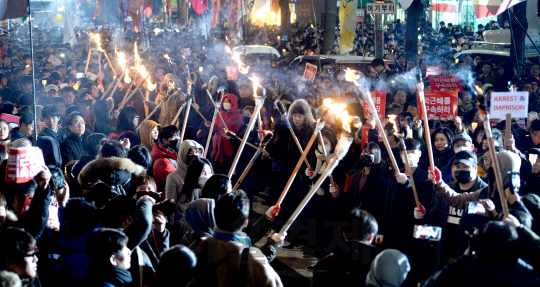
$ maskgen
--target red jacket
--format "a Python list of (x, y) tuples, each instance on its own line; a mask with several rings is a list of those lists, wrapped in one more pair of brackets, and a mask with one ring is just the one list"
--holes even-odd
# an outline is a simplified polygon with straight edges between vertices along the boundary
[[(232, 143), (225, 137), (224, 126), (220, 119), (216, 119), (213, 132), (217, 133), (213, 136), (213, 153), (215, 153), (214, 162), (223, 162), (223, 158), (224, 154), (228, 156), (232, 156), (234, 152)], [(237, 133), (240, 127), (244, 124), (242, 119), (242, 115), (237, 111), (238, 107), (238, 99), (235, 95), (231, 94), (227, 94), (223, 96), (221, 103), (228, 98), (231, 102), (231, 110), (227, 111), (224, 110), (222, 104), (220, 108), (220, 112), (229, 130), (234, 133)]]
[(172, 158), (175, 162), (177, 159), (177, 154), (164, 147), (160, 143), (156, 143), (153, 147), (151, 154), (152, 159), (153, 163), (153, 171), (154, 179), (156, 183), (158, 192), (164, 192), (167, 176), (177, 169), (171, 161)]

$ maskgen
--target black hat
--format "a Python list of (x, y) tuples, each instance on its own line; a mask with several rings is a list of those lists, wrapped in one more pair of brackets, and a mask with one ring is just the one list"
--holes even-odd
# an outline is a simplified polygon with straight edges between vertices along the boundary
[(467, 142), (473, 143), (472, 138), (468, 135), (463, 133), (459, 133), (461, 134), (456, 135), (453, 140), (452, 143), (452, 147), (457, 141), (462, 140), (469, 141)]
[(472, 151), (466, 150), (465, 150), (458, 152), (454, 157), (454, 164), (458, 163), (462, 163), (469, 166), (473, 167), (477, 165), (477, 163), (478, 163), (476, 154)]

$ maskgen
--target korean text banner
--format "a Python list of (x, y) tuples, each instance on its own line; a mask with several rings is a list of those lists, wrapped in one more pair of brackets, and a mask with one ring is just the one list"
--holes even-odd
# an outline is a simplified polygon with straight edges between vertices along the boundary
[[(425, 103), (427, 114), (429, 120), (449, 121), (453, 121), (457, 115), (458, 95), (458, 91), (424, 91), (425, 99)], [(417, 95), (417, 102), (420, 103), (420, 97), (418, 92)], [(421, 112), (419, 109), (419, 115)]]
[[(371, 94), (372, 100), (374, 104), (380, 119), (384, 120), (385, 116), (386, 96), (386, 92), (371, 92)], [(364, 115), (367, 117), (368, 114), (370, 114), (368, 105), (366, 101), (363, 102), (363, 107)]]
[(431, 91), (455, 91), (464, 92), (463, 87), (459, 78), (459, 76), (455, 75), (447, 75), (443, 76), (428, 76), (430, 84)]
[(42, 170), (42, 166), (46, 165), (44, 162), (43, 154), (40, 148), (36, 147), (26, 147), (24, 148), (12, 148), (9, 150), (9, 154), (7, 163), (6, 174), (5, 178), (6, 182), (19, 183), (23, 183), (27, 182), (35, 176)]

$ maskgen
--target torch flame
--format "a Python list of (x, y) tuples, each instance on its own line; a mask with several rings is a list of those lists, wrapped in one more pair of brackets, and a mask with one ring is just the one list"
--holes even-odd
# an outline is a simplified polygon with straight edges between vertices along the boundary
[(130, 76), (126, 74), (125, 79), (124, 77), (124, 82), (128, 84), (130, 84), (132, 80)]
[(390, 122), (393, 124), (394, 134), (395, 135), (399, 134), (396, 118), (397, 118), (397, 115), (388, 115), (389, 119), (389, 123)]
[(252, 77), (248, 78), (253, 82), (253, 95), (255, 99), (257, 96), (257, 89), (259, 85), (259, 78), (255, 76), (254, 77), (250, 78)]
[(481, 96), (483, 95), (483, 92), (481, 88), (477, 85), (475, 85), (475, 89), (476, 89), (478, 95)]
[(349, 115), (346, 109), (346, 104), (344, 103), (334, 103), (333, 99), (327, 98), (323, 100), (324, 105), (328, 108), (328, 112), (335, 115), (335, 116), (340, 118), (342, 122), (342, 125), (343, 129), (349, 133), (351, 132), (349, 121), (349, 120), (353, 118), (353, 117)]
[(165, 53), (164, 58), (166, 58), (170, 64), (173, 64), (171, 59), (169, 55), (167, 53), (166, 55)]
[(142, 61), (139, 56), (138, 51), (138, 47), (136, 41), (134, 45), (134, 49), (135, 65), (136, 69), (137, 69), (139, 68), (136, 68), (140, 66)]
[(147, 78), (148, 74), (149, 75), (144, 66), (142, 65), (137, 68), (137, 69), (143, 79), (146, 78), (147, 85), (147, 89), (150, 91), (154, 90), (156, 88), (157, 84), (153, 84), (150, 79), (150, 77)]
[(226, 51), (230, 54), (233, 55), (231, 59), (235, 61), (238, 65), (238, 71), (243, 74), (247, 74), (249, 70), (250, 67), (245, 65), (244, 64), (241, 60), (239, 54), (234, 54), (228, 46), (225, 46)]
[(353, 70), (349, 68), (348, 67), (345, 71), (345, 77), (346, 81), (352, 82), (355, 86), (359, 87), (360, 85), (357, 81), (360, 79), (361, 75), (355, 70)]
[(96, 33), (97, 34), (93, 34), (91, 33), (90, 35), (92, 39), (96, 42), (97, 50), (103, 52), (104, 52), (104, 51), (101, 46), (100, 35)]

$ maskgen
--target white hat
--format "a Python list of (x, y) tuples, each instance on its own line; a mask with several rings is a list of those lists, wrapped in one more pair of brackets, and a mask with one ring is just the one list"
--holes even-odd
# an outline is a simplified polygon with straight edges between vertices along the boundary
[(48, 84), (50, 85), (45, 86), (45, 91), (47, 94), (50, 90), (55, 89), (53, 90), (58, 91), (58, 87), (57, 86), (53, 84)]

